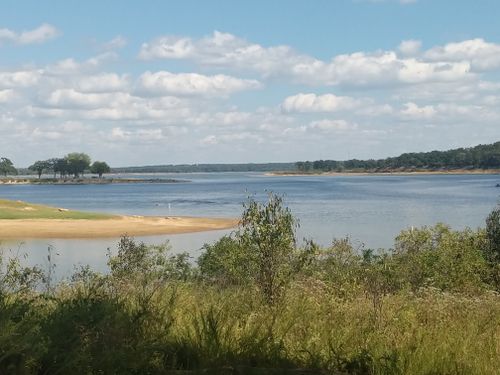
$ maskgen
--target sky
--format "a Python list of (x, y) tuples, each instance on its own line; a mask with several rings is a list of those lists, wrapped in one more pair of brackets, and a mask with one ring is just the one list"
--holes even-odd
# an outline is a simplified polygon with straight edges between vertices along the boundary
[(382, 158), (408, 152), (442, 150), (500, 141), (500, 0), (393, 0), (153, 1), (49, 1), (0, 0), (0, 156), (10, 158), (16, 166), (25, 167), (37, 160), (60, 157), (70, 152), (86, 152), (95, 160), (105, 160), (112, 166), (209, 163), (282, 162), (325, 159)]

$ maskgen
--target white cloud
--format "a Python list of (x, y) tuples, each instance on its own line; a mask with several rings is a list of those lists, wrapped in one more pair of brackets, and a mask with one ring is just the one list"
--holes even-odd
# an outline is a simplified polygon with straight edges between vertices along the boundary
[(435, 108), (429, 105), (420, 107), (416, 104), (412, 102), (405, 103), (405, 108), (400, 112), (405, 118), (414, 119), (429, 119), (435, 116), (437, 112)]
[(398, 47), (399, 51), (405, 56), (413, 56), (419, 53), (422, 45), (421, 41), (417, 40), (403, 40)]
[(127, 39), (120, 35), (118, 35), (101, 46), (101, 49), (106, 51), (110, 51), (122, 48), (126, 46), (127, 44)]
[(318, 130), (324, 132), (339, 132), (353, 130), (357, 129), (358, 125), (354, 123), (350, 123), (345, 120), (334, 120), (324, 119), (322, 120), (312, 121), (308, 126), (309, 129)]
[(187, 95), (225, 95), (239, 91), (261, 88), (261, 84), (255, 80), (241, 79), (221, 74), (210, 76), (203, 75), (195, 73), (182, 73), (176, 74), (165, 71), (161, 71), (153, 73), (148, 71), (142, 74), (139, 78), (139, 90), (149, 95), (166, 95), (170, 94)]
[(114, 52), (105, 52), (100, 54), (83, 61), (78, 61), (73, 58), (68, 58), (58, 61), (54, 64), (47, 66), (45, 70), (47, 74), (58, 75), (73, 75), (87, 72), (94, 71), (99, 68), (105, 63), (109, 61), (113, 60), (117, 58), (117, 54)]
[(139, 54), (142, 59), (186, 59), (208, 68), (229, 69), (259, 73), (263, 78), (280, 77), (296, 83), (314, 86), (382, 86), (469, 79), (475, 77), (470, 71), (471, 60), (464, 60), (434, 59), (430, 60), (418, 58), (421, 42), (414, 40), (403, 41), (398, 48), (403, 57), (399, 57), (395, 51), (358, 52), (338, 55), (326, 62), (294, 51), (291, 47), (282, 45), (267, 47), (247, 41), (234, 35), (215, 31), (213, 34), (199, 39), (184, 37), (165, 36), (143, 45)]
[(120, 127), (115, 127), (111, 129), (111, 131), (106, 138), (110, 141), (124, 141), (142, 143), (154, 143), (162, 140), (166, 137), (161, 129), (149, 129), (127, 130)]
[(443, 46), (439, 46), (432, 48), (425, 52), (424, 57), (432, 61), (468, 61), (473, 69), (479, 71), (491, 70), (500, 68), (500, 44), (490, 43), (481, 38), (477, 38), (456, 43), (450, 43)]
[(59, 89), (52, 92), (45, 100), (48, 105), (59, 108), (93, 108), (112, 107), (116, 107), (116, 104), (124, 104), (128, 102), (130, 98), (130, 95), (125, 93), (115, 93), (111, 94), (107, 93), (82, 93), (72, 89)]
[(296, 95), (287, 97), (282, 103), (281, 107), (284, 112), (333, 112), (352, 109), (362, 105), (362, 100), (351, 98), (353, 97), (339, 96), (332, 94), (317, 95), (312, 93), (305, 94), (301, 93)]
[(183, 59), (191, 57), (194, 49), (191, 39), (184, 37), (180, 38), (171, 36), (165, 36), (158, 38), (149, 43), (143, 43), (138, 57), (145, 60), (154, 59)]
[(35, 85), (38, 83), (43, 72), (42, 70), (22, 70), (13, 72), (3, 71), (5, 72), (0, 71), (0, 88), (9, 88), (30, 87)]
[(295, 65), (299, 70), (301, 65), (311, 65), (317, 60), (304, 55), (299, 55), (288, 46), (276, 46), (267, 48), (257, 44), (249, 42), (232, 34), (215, 31), (212, 35), (196, 40), (186, 37), (164, 36), (156, 39), (149, 43), (143, 44), (138, 56), (143, 59), (190, 59), (204, 65), (215, 67), (227, 67), (255, 71), (267, 76), (271, 74), (289, 70)]
[(14, 91), (10, 89), (5, 89), (7, 90), (0, 90), (0, 104), (2, 103), (6, 103), (10, 101), (15, 97), (15, 93)]
[(0, 44), (3, 42), (9, 42), (17, 44), (32, 44), (41, 43), (54, 38), (59, 35), (59, 31), (53, 26), (45, 23), (32, 30), (23, 31), (18, 33), (9, 29), (4, 28), (0, 29)]
[(100, 73), (102, 74), (91, 75), (85, 76), (78, 79), (75, 85), (78, 90), (82, 92), (92, 92), (96, 93), (103, 92), (109, 92), (122, 91), (126, 90), (129, 86), (129, 79), (128, 75), (119, 75), (115, 73)]

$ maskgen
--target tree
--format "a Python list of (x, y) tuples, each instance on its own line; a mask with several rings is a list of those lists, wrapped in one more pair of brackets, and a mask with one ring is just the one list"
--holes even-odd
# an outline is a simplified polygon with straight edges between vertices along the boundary
[(58, 173), (59, 173), (61, 178), (67, 174), (68, 174), (68, 163), (66, 159), (64, 158), (54, 158), (56, 159), (51, 159), (53, 164), (52, 169), (54, 173), (54, 178), (57, 172)]
[(500, 264), (500, 205), (490, 213), (486, 220), (486, 227), (487, 245), (485, 251), (485, 256), (489, 262)]
[(33, 171), (37, 172), (38, 176), (39, 180), (44, 170), (49, 170), (51, 167), (51, 165), (49, 161), (36, 161), (33, 165), (29, 166), (28, 169)]
[(90, 157), (84, 153), (70, 153), (64, 157), (67, 163), (67, 167), (68, 173), (73, 174), (76, 178), (83, 174), (85, 170), (89, 168), (91, 161)]
[(275, 303), (282, 295), (291, 278), (294, 268), (296, 244), (295, 232), (298, 225), (290, 210), (284, 206), (282, 197), (270, 193), (267, 204), (262, 204), (251, 199), (244, 205), (244, 211), (236, 237), (246, 254), (247, 262), (254, 263), (256, 269), (255, 280), (267, 303)]
[(0, 159), (0, 173), (7, 177), (8, 174), (12, 174), (16, 175), (17, 174), (17, 170), (14, 166), (11, 160), (7, 158), (3, 157), (1, 158)]
[(298, 225), (290, 210), (284, 206), (282, 197), (270, 193), (267, 203), (260, 203), (251, 198), (244, 204), (244, 209), (238, 230), (229, 236), (225, 236), (212, 245), (205, 244), (204, 251), (198, 259), (198, 263), (201, 276), (209, 281), (224, 285), (243, 285), (252, 283), (259, 289), (266, 303), (273, 304), (279, 301), (294, 276), (308, 263), (312, 260), (312, 254), (316, 248), (311, 242), (301, 249), (296, 248), (295, 232)]
[(111, 170), (109, 166), (106, 162), (96, 161), (95, 161), (90, 168), (91, 173), (98, 174), (100, 179), (101, 178), (104, 173), (109, 173)]

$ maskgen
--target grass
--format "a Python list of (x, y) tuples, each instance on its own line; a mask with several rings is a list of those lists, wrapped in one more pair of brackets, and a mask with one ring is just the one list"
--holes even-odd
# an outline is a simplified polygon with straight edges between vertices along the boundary
[[(311, 246), (282, 260), (279, 268), (262, 268), (276, 279), (286, 273), (290, 277), (281, 286), (279, 297), (270, 300), (261, 278), (250, 277), (263, 270), (251, 266), (256, 248), (228, 237), (209, 246), (197, 266), (190, 263), (188, 254), (170, 254), (168, 244), (149, 246), (124, 236), (119, 242), (117, 254), (108, 258), (109, 273), (100, 274), (87, 267), (78, 268), (70, 279), (54, 285), (51, 280), (51, 249), (48, 250), (49, 272), (35, 268), (23, 268), (19, 259), (0, 259), (0, 373), (41, 374), (316, 374), (346, 374), (497, 375), (500, 364), (500, 262), (487, 261), (488, 251), (498, 250), (499, 242), (482, 230), (454, 231), (440, 223), (434, 227), (402, 231), (396, 239), (394, 252), (358, 252), (347, 239), (334, 241), (329, 248)], [(305, 262), (288, 274), (288, 264), (296, 265), (302, 258)], [(261, 231), (251, 238), (258, 243)]]
[(73, 220), (84, 219), (92, 220), (109, 219), (117, 217), (113, 215), (78, 211), (59, 208), (19, 201), (6, 200), (0, 199), (0, 219), (16, 220), (23, 219), (69, 219)]

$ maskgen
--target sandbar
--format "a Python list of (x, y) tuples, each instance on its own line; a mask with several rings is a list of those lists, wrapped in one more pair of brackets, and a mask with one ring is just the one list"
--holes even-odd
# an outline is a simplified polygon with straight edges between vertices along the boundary
[(238, 223), (238, 219), (220, 218), (180, 217), (124, 216), (118, 216), (108, 219), (81, 219), (77, 220), (71, 219), (0, 219), (0, 239), (54, 238), (111, 238), (125, 235), (132, 236), (139, 236), (186, 233), (228, 229), (235, 227)]

